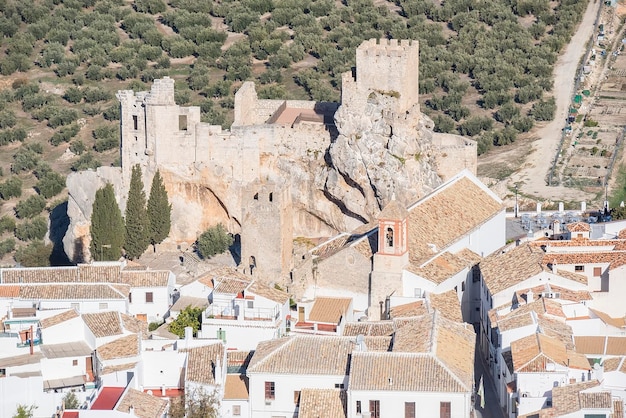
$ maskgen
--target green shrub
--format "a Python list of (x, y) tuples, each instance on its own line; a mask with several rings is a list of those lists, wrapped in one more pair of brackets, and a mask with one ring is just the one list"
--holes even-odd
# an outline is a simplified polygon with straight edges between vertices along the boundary
[(31, 220), (32, 221), (27, 220), (17, 225), (15, 230), (15, 234), (17, 238), (23, 241), (42, 240), (45, 236), (48, 228), (46, 219), (40, 216)]
[(3, 200), (7, 200), (13, 197), (20, 197), (22, 193), (22, 182), (19, 177), (13, 176), (5, 181), (4, 183), (0, 184), (0, 195)]
[(39, 180), (35, 186), (35, 188), (44, 198), (48, 199), (59, 194), (65, 187), (65, 177), (55, 172), (50, 172), (43, 176)]
[(24, 200), (17, 203), (15, 207), (15, 211), (16, 215), (19, 219), (32, 218), (40, 214), (46, 206), (46, 200), (42, 196), (38, 195), (33, 195)]
[(16, 261), (25, 267), (44, 267), (50, 265), (50, 258), (53, 248), (51, 244), (45, 245), (42, 240), (37, 240), (30, 243), (26, 246), (21, 247), (17, 249), (15, 256)]
[(233, 244), (233, 237), (229, 234), (221, 223), (210, 228), (201, 234), (196, 241), (196, 248), (199, 254), (203, 258), (210, 258), (227, 250)]

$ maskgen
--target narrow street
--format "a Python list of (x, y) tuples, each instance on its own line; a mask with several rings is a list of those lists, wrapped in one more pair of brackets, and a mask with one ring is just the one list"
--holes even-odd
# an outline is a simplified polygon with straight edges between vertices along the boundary
[(477, 342), (475, 350), (475, 365), (474, 365), (476, 392), (478, 391), (481, 375), (483, 378), (484, 391), (485, 399), (484, 408), (481, 408), (481, 400), (479, 395), (476, 396), (475, 407), (475, 414), (476, 418), (505, 418), (506, 416), (503, 410), (500, 408), (493, 380), (490, 374), (487, 366), (484, 361), (485, 356), (480, 351), (479, 345)]

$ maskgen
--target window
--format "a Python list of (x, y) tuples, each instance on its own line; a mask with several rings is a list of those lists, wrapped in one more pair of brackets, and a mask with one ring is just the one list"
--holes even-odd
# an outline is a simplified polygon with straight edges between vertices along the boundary
[(451, 418), (451, 403), (449, 402), (440, 402), (440, 418)]
[(582, 233), (578, 233), (577, 236), (577, 238), (583, 238), (583, 234)]
[(146, 292), (145, 297), (146, 304), (147, 303), (153, 303), (153, 292)]
[(371, 400), (369, 401), (370, 409), (370, 417), (373, 418), (380, 418), (380, 401), (378, 400)]
[(99, 303), (99, 308), (100, 310), (104, 310), (108, 309), (108, 303), (104, 302), (103, 303)]
[(461, 288), (462, 291), (465, 291), (465, 282), (462, 282), (461, 285), (462, 285)]
[(132, 116), (133, 120), (133, 129), (136, 130), (138, 129), (138, 116), (136, 115), (134, 115)]
[(268, 400), (274, 400), (275, 398), (275, 382), (267, 382), (266, 380), (265, 385), (265, 399)]
[(388, 227), (386, 231), (386, 243), (388, 247), (393, 247), (394, 237), (394, 233), (393, 228), (389, 227)]
[(294, 391), (294, 404), (299, 405), (300, 401), (300, 391)]
[(362, 413), (361, 402), (362, 401), (356, 401), (356, 412), (357, 414), (361, 414)]
[(405, 418), (415, 418), (415, 402), (405, 402)]
[(344, 384), (342, 383), (336, 383), (334, 386), (335, 388), (340, 389), (344, 389)]
[(602, 268), (600, 267), (594, 267), (593, 274), (594, 277), (600, 277), (602, 273)]
[(72, 361), (72, 365), (74, 366), (78, 366), (78, 361), (79, 360), (75, 359)]
[(186, 131), (187, 129), (187, 116), (185, 115), (179, 115), (179, 130), (182, 131)]
[(582, 265), (576, 265), (575, 267), (575, 271), (578, 272), (583, 272), (584, 270), (584, 266)]
[(0, 378), (6, 377), (6, 369), (4, 368), (0, 368)]
[(252, 309), (254, 308), (254, 301), (250, 300), (248, 301), (247, 302), (247, 308)]
[(132, 293), (129, 292), (129, 297), (128, 295), (129, 303), (132, 303)]
[(269, 202), (273, 202), (273, 194), (274, 193), (270, 192), (268, 198), (269, 198)]
[(240, 416), (241, 414), (241, 406), (239, 405), (233, 405), (232, 412), (233, 416)]

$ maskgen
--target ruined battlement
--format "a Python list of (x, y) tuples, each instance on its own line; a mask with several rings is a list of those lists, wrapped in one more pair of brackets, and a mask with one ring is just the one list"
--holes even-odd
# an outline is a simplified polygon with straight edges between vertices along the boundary
[(155, 79), (149, 94), (145, 98), (146, 103), (153, 105), (175, 105), (175, 95), (174, 97), (175, 89), (175, 84), (174, 80), (166, 76), (161, 79)]
[(367, 55), (378, 56), (397, 57), (401, 55), (406, 55), (411, 53), (411, 50), (419, 51), (418, 41), (414, 40), (381, 39), (371, 39), (363, 42), (358, 48), (363, 50)]

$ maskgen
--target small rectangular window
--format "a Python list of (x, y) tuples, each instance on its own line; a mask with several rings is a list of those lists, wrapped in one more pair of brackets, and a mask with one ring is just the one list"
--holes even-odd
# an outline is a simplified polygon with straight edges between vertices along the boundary
[(380, 418), (380, 401), (378, 400), (371, 400), (369, 401), (370, 409), (370, 417), (373, 418)]
[(575, 271), (578, 272), (583, 272), (584, 270), (584, 265), (576, 265), (575, 267)]
[(179, 115), (179, 130), (182, 131), (187, 131), (187, 116), (185, 115)]
[(600, 267), (594, 267), (593, 273), (594, 277), (600, 277), (602, 273), (602, 268)]
[(275, 398), (275, 382), (271, 382), (267, 381), (265, 383), (265, 399), (268, 400), (274, 400)]
[(356, 401), (356, 412), (357, 414), (361, 414), (362, 412), (361, 401)]
[(75, 366), (79, 365), (78, 364), (78, 360), (76, 359), (75, 359), (72, 361), (72, 365)]
[(337, 389), (344, 389), (344, 384), (342, 383), (337, 383), (333, 386)]
[(0, 368), (0, 378), (6, 377), (6, 369), (4, 368)]
[(254, 308), (254, 301), (249, 300), (248, 302), (247, 300), (247, 308), (251, 309)]
[(133, 120), (133, 128), (134, 130), (138, 130), (138, 116), (136, 115), (134, 115), (132, 116)]
[(241, 406), (239, 405), (234, 405), (232, 410), (233, 416), (240, 416), (241, 414)]
[(129, 296), (128, 297), (129, 303), (132, 303), (132, 294), (133, 293), (129, 292)]
[(153, 292), (146, 292), (145, 297), (146, 303), (153, 303)]
[(405, 402), (405, 418), (415, 418), (415, 402)]
[(451, 418), (451, 403), (449, 402), (440, 402), (440, 418)]

